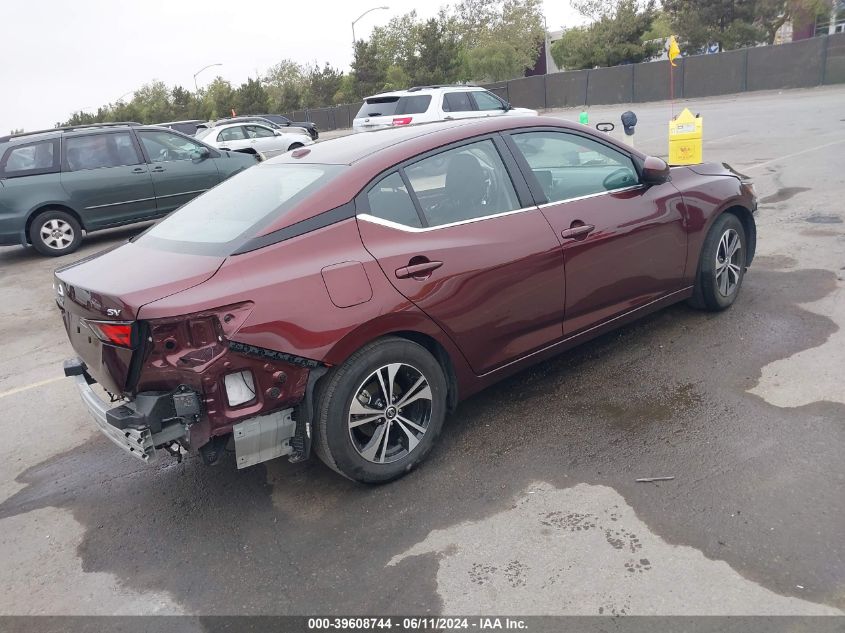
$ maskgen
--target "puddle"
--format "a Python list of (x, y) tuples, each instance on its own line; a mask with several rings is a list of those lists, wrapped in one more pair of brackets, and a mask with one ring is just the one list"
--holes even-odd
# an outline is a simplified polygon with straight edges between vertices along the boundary
[(809, 223), (820, 224), (836, 224), (843, 223), (843, 219), (839, 215), (831, 214), (824, 214), (814, 213), (804, 219)]
[(770, 204), (782, 202), (788, 200), (797, 195), (803, 192), (809, 191), (810, 189), (806, 187), (782, 187), (775, 193), (765, 197), (760, 200), (760, 204)]

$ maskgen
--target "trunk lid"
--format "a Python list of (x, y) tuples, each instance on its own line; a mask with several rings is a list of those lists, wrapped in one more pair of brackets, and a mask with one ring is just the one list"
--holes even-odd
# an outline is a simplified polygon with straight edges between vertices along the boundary
[[(134, 323), (141, 306), (182, 291), (204, 282), (213, 276), (225, 260), (225, 256), (193, 255), (149, 249), (134, 243), (129, 243), (84, 259), (56, 270), (54, 283), (57, 302), (61, 308), (64, 324), (73, 349), (88, 367), (89, 374), (111, 393), (118, 395), (130, 387), (133, 380), (132, 369), (135, 362), (140, 362), (143, 340), (140, 324)], [(89, 325), (88, 321), (132, 323), (132, 344), (130, 348), (103, 342)]]

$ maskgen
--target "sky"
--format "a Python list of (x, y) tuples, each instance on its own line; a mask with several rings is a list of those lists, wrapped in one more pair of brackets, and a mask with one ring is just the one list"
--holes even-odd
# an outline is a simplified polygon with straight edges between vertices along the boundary
[[(236, 86), (287, 57), (302, 63), (325, 62), (346, 70), (351, 60), (351, 21), (368, 9), (383, 2), (390, 9), (371, 12), (355, 25), (357, 39), (367, 38), (373, 26), (385, 24), (392, 17), (417, 9), (422, 18), (433, 16), (444, 2), (421, 3), (417, 0), (314, 0), (295, 2), (280, 0), (254, 0), (241, 4), (234, 0), (146, 0), (140, 3), (127, 0), (1, 0), (0, 9), (4, 55), (0, 67), (0, 136), (18, 127), (28, 130), (48, 128), (79, 110), (94, 110), (100, 105), (131, 98), (131, 91), (152, 79), (193, 89), (195, 72), (208, 64), (221, 63), (196, 77), (200, 87), (220, 75)], [(547, 28), (554, 30), (583, 22), (566, 0), (544, 0)]]

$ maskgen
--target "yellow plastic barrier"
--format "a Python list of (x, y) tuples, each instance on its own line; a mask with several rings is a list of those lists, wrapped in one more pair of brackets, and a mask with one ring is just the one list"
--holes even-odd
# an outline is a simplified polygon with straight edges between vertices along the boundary
[(669, 122), (669, 165), (684, 165), (697, 164), (703, 162), (702, 138), (703, 134), (703, 119), (692, 114), (686, 107), (676, 118)]

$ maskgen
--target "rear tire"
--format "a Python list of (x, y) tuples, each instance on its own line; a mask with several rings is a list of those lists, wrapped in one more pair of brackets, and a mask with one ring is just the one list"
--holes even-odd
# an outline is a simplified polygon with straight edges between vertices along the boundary
[(301, 147), (303, 147), (303, 144), (298, 142), (294, 142), (296, 143), (293, 143), (289, 146), (287, 151), (292, 151)]
[(710, 311), (718, 311), (725, 310), (733, 304), (740, 291), (746, 268), (746, 236), (741, 220), (731, 213), (724, 213), (716, 219), (705, 239), (700, 256), (693, 297), (689, 301), (690, 305), (698, 309)]
[(48, 209), (36, 215), (30, 226), (29, 237), (33, 247), (42, 255), (56, 257), (72, 253), (78, 249), (82, 240), (82, 229), (76, 218), (65, 211), (58, 209)]
[(315, 426), (315, 451), (323, 462), (341, 475), (358, 482), (373, 484), (389, 482), (409, 472), (427, 456), (441, 431), (447, 408), (447, 385), (445, 375), (438, 361), (422, 346), (404, 339), (390, 337), (374, 341), (356, 352), (345, 362), (331, 371), (318, 386)]

